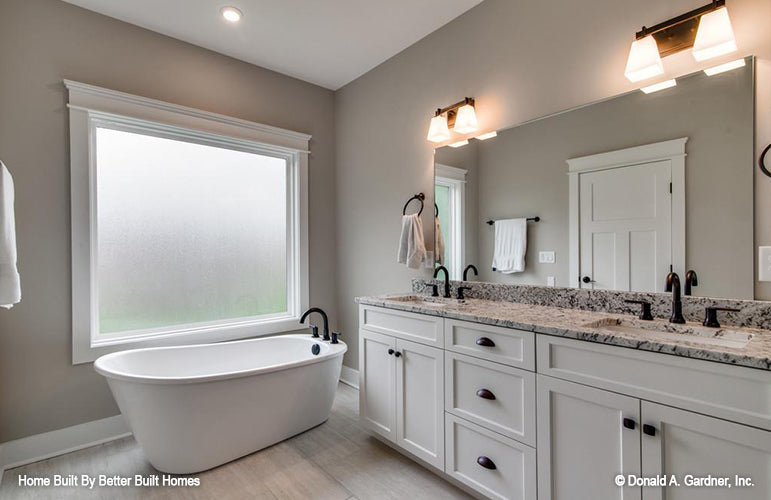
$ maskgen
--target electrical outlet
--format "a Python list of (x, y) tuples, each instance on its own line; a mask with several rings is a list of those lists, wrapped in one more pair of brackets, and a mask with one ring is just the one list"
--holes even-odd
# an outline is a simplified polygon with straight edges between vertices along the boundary
[(551, 264), (555, 263), (555, 252), (553, 251), (543, 251), (539, 252), (539, 263), (546, 263)]
[(547, 286), (551, 287), (555, 287), (555, 277), (553, 276), (547, 276)]
[(759, 259), (758, 272), (758, 277), (759, 281), (767, 282), (771, 280), (771, 246), (761, 246), (758, 250)]

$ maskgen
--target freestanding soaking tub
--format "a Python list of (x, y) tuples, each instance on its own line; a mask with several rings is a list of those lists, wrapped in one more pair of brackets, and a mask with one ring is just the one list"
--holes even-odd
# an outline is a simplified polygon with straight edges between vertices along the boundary
[[(307, 335), (289, 335), (215, 344), (137, 349), (109, 354), (96, 359), (95, 370), (106, 377), (122, 413), (152, 465), (162, 472), (183, 474), (203, 471), (259, 450), (323, 423), (329, 416), (342, 366), (342, 357), (348, 347), (343, 343), (331, 344)], [(315, 343), (320, 347), (319, 354), (313, 354)]]

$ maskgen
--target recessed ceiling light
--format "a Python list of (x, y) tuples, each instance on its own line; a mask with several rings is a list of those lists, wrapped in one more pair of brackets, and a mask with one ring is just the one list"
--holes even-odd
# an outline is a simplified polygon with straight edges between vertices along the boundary
[(242, 12), (238, 9), (234, 7), (230, 6), (226, 6), (221, 9), (221, 14), (224, 19), (230, 22), (234, 23), (240, 21), (242, 17)]

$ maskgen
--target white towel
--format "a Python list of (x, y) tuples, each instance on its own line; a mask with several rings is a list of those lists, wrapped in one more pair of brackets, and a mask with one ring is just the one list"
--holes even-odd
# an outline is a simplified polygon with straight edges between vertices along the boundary
[(0, 307), (9, 309), (21, 300), (20, 279), (16, 264), (17, 257), (14, 212), (14, 185), (10, 172), (0, 160)]
[(444, 265), (445, 261), (444, 257), (445, 251), (445, 242), (440, 223), (439, 217), (435, 217), (435, 244), (434, 253), (436, 261), (439, 265)]
[(426, 258), (426, 251), (423, 232), (422, 222), (418, 214), (411, 214), (402, 216), (402, 226), (397, 261), (413, 269), (419, 269)]
[(492, 264), (492, 270), (507, 274), (522, 272), (525, 270), (525, 259), (527, 239), (527, 222), (525, 218), (513, 219), (495, 221), (495, 235), (494, 252)]

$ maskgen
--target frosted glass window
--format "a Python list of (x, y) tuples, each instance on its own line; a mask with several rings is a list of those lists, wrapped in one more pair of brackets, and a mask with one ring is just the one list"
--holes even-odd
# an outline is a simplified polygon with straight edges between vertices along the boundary
[(284, 158), (117, 129), (96, 127), (96, 223), (95, 256), (98, 335), (141, 330), (164, 330), (171, 326), (218, 322), (234, 319), (286, 315), (289, 301), (288, 278), (289, 213), (287, 200), (289, 161)]

